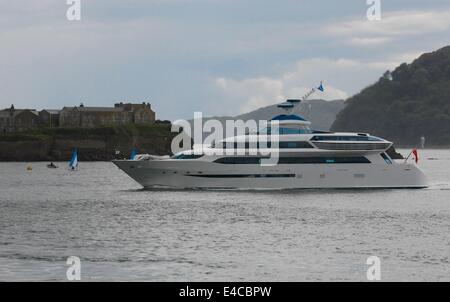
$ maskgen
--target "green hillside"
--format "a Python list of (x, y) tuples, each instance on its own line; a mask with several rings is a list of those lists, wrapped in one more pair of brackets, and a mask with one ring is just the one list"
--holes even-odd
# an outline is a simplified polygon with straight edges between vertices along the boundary
[(334, 131), (350, 131), (367, 132), (393, 141), (399, 146), (417, 146), (423, 134), (426, 138), (426, 145), (430, 147), (439, 147), (450, 146), (450, 45), (434, 52), (423, 54), (411, 64), (401, 64), (392, 73), (387, 72), (374, 84), (366, 88), (346, 101), (346, 106), (338, 115), (331, 128)]

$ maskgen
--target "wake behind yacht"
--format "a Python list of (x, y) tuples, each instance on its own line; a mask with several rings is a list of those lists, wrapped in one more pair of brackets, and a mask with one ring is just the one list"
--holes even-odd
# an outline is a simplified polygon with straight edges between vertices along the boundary
[[(116, 160), (112, 162), (146, 189), (158, 187), (184, 189), (189, 188), (224, 189), (292, 189), (315, 188), (423, 188), (427, 186), (427, 178), (415, 163), (392, 158), (389, 154), (393, 143), (384, 139), (365, 133), (332, 132), (316, 131), (310, 129), (310, 122), (296, 114), (281, 114), (272, 118), (265, 129), (261, 129), (257, 132), (239, 136), (228, 137), (204, 148), (201, 154), (192, 150), (183, 151), (173, 156), (159, 157), (148, 155), (137, 155), (134, 160)], [(262, 133), (277, 134), (278, 139), (276, 143), (277, 163), (273, 165), (263, 165), (263, 160), (268, 160), (267, 153), (273, 148), (271, 140), (261, 143), (260, 138)], [(279, 105), (280, 108), (292, 108), (297, 100), (289, 100)]]

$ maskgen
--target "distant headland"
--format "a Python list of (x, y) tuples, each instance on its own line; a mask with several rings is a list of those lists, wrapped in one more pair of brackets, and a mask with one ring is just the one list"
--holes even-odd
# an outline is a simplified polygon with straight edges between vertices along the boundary
[(398, 146), (418, 146), (423, 145), (423, 141), (426, 137), (425, 147), (446, 148), (450, 147), (450, 45), (433, 52), (423, 54), (410, 64), (403, 63), (392, 71), (386, 71), (376, 82), (345, 101), (346, 106), (339, 113), (331, 128), (332, 131), (353, 131), (368, 132), (374, 135), (382, 137), (392, 141)]
[(39, 111), (32, 109), (16, 109), (13, 105), (9, 108), (0, 111), (0, 161), (65, 161), (69, 159), (72, 149), (78, 148), (79, 160), (110, 160), (114, 158), (128, 157), (132, 149), (137, 148), (139, 152), (157, 154), (170, 154), (170, 145), (174, 134), (170, 130), (171, 121), (162, 121), (156, 120), (154, 112), (149, 103), (117, 103), (112, 107), (87, 107), (82, 104), (72, 107), (64, 107), (60, 110), (52, 109), (46, 109)]

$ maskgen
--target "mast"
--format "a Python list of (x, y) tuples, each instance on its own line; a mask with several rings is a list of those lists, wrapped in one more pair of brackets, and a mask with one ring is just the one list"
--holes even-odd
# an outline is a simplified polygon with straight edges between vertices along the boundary
[(324, 88), (322, 80), (317, 88), (313, 88), (300, 99), (288, 99), (284, 102), (277, 105), (278, 109), (279, 108), (285, 109), (287, 114), (292, 114), (302, 101), (304, 102), (305, 101), (313, 94), (318, 90), (322, 92), (324, 92)]

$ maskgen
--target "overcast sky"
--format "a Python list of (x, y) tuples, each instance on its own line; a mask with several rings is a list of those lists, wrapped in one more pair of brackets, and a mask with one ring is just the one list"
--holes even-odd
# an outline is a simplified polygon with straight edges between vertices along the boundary
[(67, 0), (0, 0), (0, 108), (9, 107), (12, 103), (18, 108), (54, 109), (77, 105), (82, 102), (87, 106), (109, 106), (118, 101), (150, 102), (160, 119), (193, 118), (193, 111), (201, 111), (206, 115), (224, 115), (241, 113), (290, 98), (299, 97), (323, 80), (327, 90), (318, 97), (328, 99), (345, 98), (356, 93), (379, 78), (385, 70), (391, 69), (403, 62), (410, 62), (421, 53), (431, 51), (450, 44), (450, 0), (381, 0), (382, 21), (368, 21), (366, 17), (366, 0), (331, 1), (321, 0), (128, 0), (81, 0), (81, 21), (67, 21), (66, 16)]

